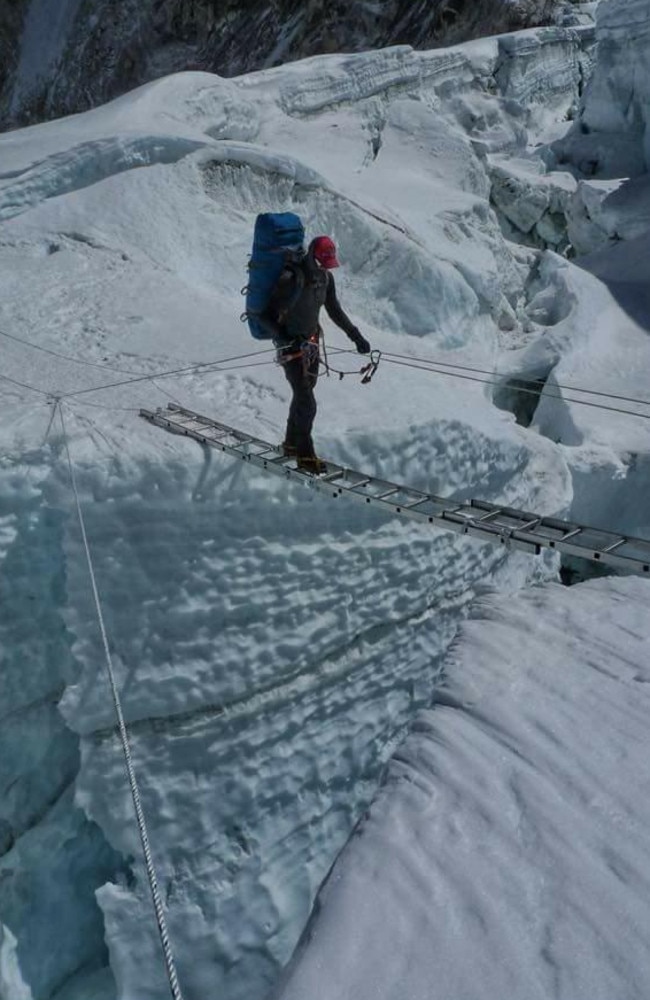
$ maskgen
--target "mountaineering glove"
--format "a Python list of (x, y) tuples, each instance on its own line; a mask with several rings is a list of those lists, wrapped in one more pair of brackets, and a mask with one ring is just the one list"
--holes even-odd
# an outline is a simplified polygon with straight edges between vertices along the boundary
[(370, 344), (357, 328), (355, 328), (351, 338), (357, 349), (358, 353), (363, 354), (369, 354), (371, 350)]

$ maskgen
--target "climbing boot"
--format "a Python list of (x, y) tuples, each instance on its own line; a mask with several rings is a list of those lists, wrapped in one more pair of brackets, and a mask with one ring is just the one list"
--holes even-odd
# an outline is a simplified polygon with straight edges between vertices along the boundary
[(309, 456), (297, 456), (297, 468), (302, 471), (310, 473), (314, 475), (322, 475), (327, 473), (327, 466), (324, 461), (314, 455)]

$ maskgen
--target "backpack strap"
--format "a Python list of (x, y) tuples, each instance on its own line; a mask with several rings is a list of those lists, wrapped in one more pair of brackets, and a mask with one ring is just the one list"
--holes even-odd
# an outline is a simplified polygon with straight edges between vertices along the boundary
[(305, 256), (297, 254), (293, 251), (286, 251), (285, 258), (284, 270), (288, 271), (293, 277), (295, 286), (290, 299), (281, 309), (282, 320), (292, 311), (304, 291), (306, 281), (304, 269), (302, 265)]

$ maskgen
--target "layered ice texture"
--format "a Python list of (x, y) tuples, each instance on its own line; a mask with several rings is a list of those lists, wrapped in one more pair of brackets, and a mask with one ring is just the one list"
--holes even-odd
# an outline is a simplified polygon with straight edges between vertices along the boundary
[(550, 145), (516, 163), (510, 158), (493, 165), (495, 203), (520, 240), (540, 246), (563, 249), (570, 245), (580, 256), (640, 236), (648, 231), (648, 170), (650, 166), (650, 71), (648, 67), (648, 48), (650, 44), (650, 21), (646, 0), (631, 0), (626, 4), (615, 0), (602, 0), (597, 9), (598, 59), (584, 91), (584, 98), (572, 128)]
[(648, 64), (648, 48), (650, 44), (650, 23), (647, 0), (630, 0), (623, 4), (614, 0), (602, 0), (597, 13), (598, 35), (598, 63), (586, 95), (576, 134), (570, 135), (568, 144), (571, 157), (584, 173), (602, 177), (634, 177), (650, 170), (650, 68)]
[[(401, 754), (437, 725), (442, 711), (452, 750), (439, 794), (455, 796), (466, 852), (456, 852), (432, 798), (419, 868), (436, 870), (430, 851), (448, 850), (449, 890), (458, 896), (457, 939), (475, 942), (479, 965), (491, 915), (501, 941), (515, 919), (499, 894), (502, 881), (482, 882), (480, 827), (507, 870), (509, 832), (494, 817), (507, 796), (507, 761), (493, 732), (512, 727), (510, 762), (520, 751), (535, 757), (524, 779), (522, 815), (534, 801), (542, 745), (515, 732), (520, 702), (510, 700), (519, 670), (529, 709), (544, 678), (497, 644), (477, 639), (486, 666), (476, 683), (494, 707), (485, 715), (485, 741), (463, 742), (475, 722), (453, 706), (465, 704), (466, 644), (480, 633), (486, 607), (502, 622), (515, 649), (530, 633), (530, 615), (549, 624), (559, 606), (568, 610), (556, 647), (593, 614), (611, 651), (626, 628), (642, 693), (642, 583), (621, 581), (514, 598), (519, 589), (556, 578), (559, 565), (338, 504), (161, 433), (137, 418), (170, 398), (268, 439), (281, 441), (289, 397), (271, 352), (239, 359), (257, 348), (238, 321), (255, 214), (262, 210), (298, 210), (311, 235), (328, 231), (338, 241), (340, 299), (373, 345), (387, 354), (370, 386), (323, 377), (319, 385), (318, 450), (340, 463), (463, 500), (473, 496), (647, 535), (650, 437), (640, 402), (622, 415), (581, 406), (580, 387), (642, 398), (650, 357), (641, 299), (642, 269), (626, 306), (600, 279), (541, 246), (521, 246), (505, 238), (503, 172), (544, 171), (530, 165), (537, 150), (568, 129), (591, 71), (595, 35), (590, 27), (537, 30), (430, 53), (405, 48), (328, 57), (227, 81), (207, 74), (182, 73), (81, 116), (0, 136), (0, 996), (2, 1000), (162, 1000), (168, 993), (105, 673), (63, 443), (67, 441), (76, 477), (185, 1000), (262, 1000), (273, 987), (322, 995), (344, 981), (361, 997), (379, 975), (380, 952), (362, 947), (333, 975), (321, 960), (320, 932), (277, 987), (322, 881), (355, 828), (360, 832), (336, 870), (343, 894), (365, 832), (358, 823), (415, 718), (424, 719)], [(539, 730), (553, 725), (564, 699), (602, 747), (610, 783), (608, 720), (580, 706), (579, 685), (555, 677), (555, 693), (540, 711)], [(478, 762), (501, 790), (481, 827), (464, 791)], [(354, 370), (360, 365), (344, 336), (326, 328), (332, 364)], [(576, 829), (585, 832), (591, 784), (576, 764)], [(643, 872), (642, 851), (618, 843), (611, 870)], [(402, 891), (392, 909), (407, 937), (421, 910)], [(440, 362), (436, 375), (390, 364), (388, 353)], [(463, 901), (460, 873), (472, 856), (472, 887), (494, 910)], [(416, 827), (396, 797), (406, 866)], [(516, 859), (526, 893), (535, 883), (534, 850)], [(155, 377), (195, 363), (237, 359), (184, 377)], [(492, 953), (494, 996), (503, 995), (507, 961)], [(643, 947), (631, 956), (619, 982), (639, 982)], [(575, 982), (592, 953), (578, 932)], [(557, 763), (546, 778), (554, 796), (567, 774)], [(524, 415), (526, 385), (548, 387)], [(580, 182), (574, 173), (556, 169), (558, 191)], [(603, 851), (588, 851), (586, 882), (602, 863)], [(323, 897), (349, 928), (345, 900)], [(612, 982), (623, 959), (613, 946), (607, 953)], [(574, 726), (560, 726), (556, 745), (569, 748)], [(540, 833), (555, 860), (564, 840)], [(548, 189), (548, 229), (561, 223)], [(391, 801), (392, 778), (381, 790), (378, 809)], [(473, 617), (449, 660), (450, 648), (467, 616)], [(371, 844), (368, 865), (384, 864)], [(534, 951), (542, 937), (531, 934), (524, 946)]]

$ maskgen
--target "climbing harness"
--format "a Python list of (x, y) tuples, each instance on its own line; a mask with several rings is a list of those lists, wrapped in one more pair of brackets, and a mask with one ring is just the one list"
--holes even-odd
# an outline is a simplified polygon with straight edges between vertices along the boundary
[(318, 377), (318, 371), (314, 371), (316, 359), (319, 359), (319, 331), (310, 336), (308, 340), (300, 342), (300, 346), (293, 349), (291, 345), (284, 349), (280, 347), (277, 352), (276, 358), (278, 365), (285, 365), (294, 360), (301, 360), (302, 364), (303, 378), (313, 378), (315, 384)]

